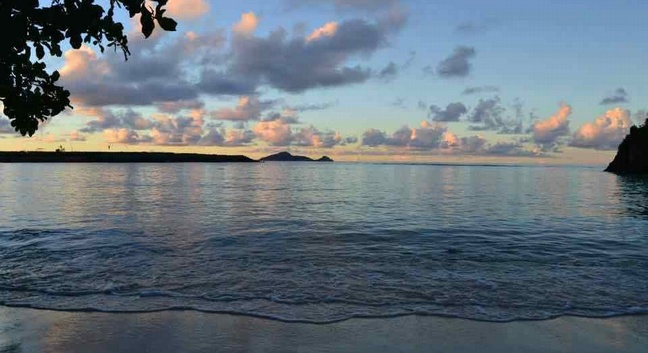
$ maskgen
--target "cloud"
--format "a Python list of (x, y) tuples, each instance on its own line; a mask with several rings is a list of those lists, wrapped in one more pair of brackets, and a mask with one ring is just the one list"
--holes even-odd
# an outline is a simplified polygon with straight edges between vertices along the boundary
[(154, 115), (155, 122), (153, 127), (150, 132), (153, 143), (157, 145), (170, 145), (179, 146), (196, 145), (201, 140), (203, 133), (203, 122), (201, 118), (185, 117), (175, 117), (162, 114)]
[(237, 75), (212, 69), (207, 69), (202, 72), (200, 81), (196, 86), (203, 92), (214, 95), (250, 95), (255, 93), (258, 85), (258, 80), (242, 76), (237, 77)]
[(556, 143), (560, 137), (570, 135), (569, 118), (572, 113), (572, 107), (566, 104), (562, 104), (557, 113), (545, 120), (536, 122), (531, 128), (532, 136), (532, 140), (537, 144), (543, 147), (543, 150), (554, 148)]
[(469, 75), (472, 67), (469, 60), (476, 56), (476, 52), (473, 47), (461, 46), (457, 46), (451, 55), (440, 62), (437, 66), (436, 72), (440, 76), (445, 78), (464, 77)]
[(362, 139), (362, 145), (373, 147), (384, 145), (387, 139), (386, 134), (383, 132), (373, 128), (364, 132)]
[(75, 130), (73, 130), (73, 131), (69, 133), (68, 138), (71, 141), (75, 141), (82, 142), (87, 140), (87, 138), (86, 136), (81, 134), (79, 131)]
[(289, 146), (293, 139), (293, 134), (290, 125), (281, 120), (272, 120), (270, 121), (261, 121), (255, 126), (253, 130), (257, 138), (273, 146)]
[(329, 22), (323, 26), (313, 31), (310, 35), (306, 37), (306, 41), (309, 42), (317, 40), (323, 38), (336, 36), (339, 26), (337, 22)]
[(182, 101), (177, 101), (159, 102), (154, 104), (158, 111), (165, 113), (174, 114), (184, 110), (189, 110), (204, 109), (204, 102), (197, 100), (180, 100)]
[(297, 93), (316, 88), (340, 86), (364, 82), (370, 78), (372, 71), (359, 65), (348, 66), (346, 62), (355, 57), (366, 57), (387, 44), (387, 37), (393, 28), (391, 23), (371, 22), (361, 19), (352, 19), (337, 23), (335, 31), (316, 32), (321, 34), (311, 40), (297, 37), (289, 38), (287, 32), (280, 28), (270, 33), (267, 37), (245, 36), (236, 36), (232, 42), (231, 60), (226, 71), (228, 75), (244, 76), (248, 81), (266, 85), (286, 92)]
[(312, 126), (300, 129), (297, 133), (293, 135), (293, 140), (292, 144), (296, 146), (322, 148), (331, 148), (340, 144), (344, 140), (339, 133), (332, 131), (321, 131)]
[(218, 120), (237, 121), (244, 121), (259, 120), (262, 112), (270, 108), (277, 103), (274, 101), (262, 101), (256, 96), (244, 96), (239, 99), (237, 106), (234, 108), (224, 108), (211, 112), (211, 117)]
[[(65, 62), (61, 70), (62, 82), (72, 93), (72, 99), (75, 105), (95, 106), (99, 107), (112, 105), (143, 106), (161, 102), (197, 99), (201, 88), (189, 80), (193, 76), (188, 68), (195, 67), (208, 63), (225, 44), (225, 37), (219, 31), (201, 36), (195, 34), (176, 37), (169, 41), (161, 42), (160, 38), (150, 38), (146, 41), (135, 39), (128, 44), (133, 55), (126, 62), (120, 53), (108, 51), (100, 58), (91, 48), (84, 46), (79, 50), (68, 50), (64, 56)], [(217, 94), (233, 93), (220, 91)]]
[(298, 124), (300, 123), (297, 110), (290, 108), (285, 108), (281, 113), (273, 112), (269, 113), (267, 117), (262, 121), (266, 121), (264, 122), (279, 120), (286, 124)]
[(372, 147), (382, 146), (405, 147), (416, 149), (435, 149), (441, 146), (443, 136), (448, 130), (444, 127), (437, 124), (433, 125), (424, 120), (419, 128), (411, 128), (404, 126), (395, 132), (390, 136), (383, 132), (375, 129), (370, 129), (364, 132), (362, 139), (362, 145)]
[(614, 94), (611, 95), (602, 99), (600, 103), (600, 105), (609, 105), (627, 103), (629, 102), (628, 94), (626, 90), (623, 88), (619, 88), (615, 90)]
[(339, 104), (338, 102), (323, 102), (325, 103), (312, 104), (308, 104), (293, 106), (295, 107), (291, 108), (299, 112), (312, 111), (316, 111), (325, 110), (333, 107)]
[(233, 26), (232, 30), (235, 34), (245, 36), (251, 36), (256, 30), (259, 24), (259, 20), (255, 13), (249, 12), (241, 15), (240, 21)]
[(474, 87), (468, 87), (461, 93), (464, 95), (470, 95), (484, 93), (495, 93), (500, 92), (500, 89), (496, 86), (478, 86)]
[(472, 123), (479, 123), (484, 125), (482, 126), (472, 126), (471, 130), (492, 130), (497, 129), (504, 125), (503, 122), (503, 115), (505, 111), (505, 108), (501, 106), (501, 101), (499, 97), (496, 97), (484, 100), (480, 99), (477, 105), (468, 117), (468, 121)]
[(393, 62), (390, 62), (388, 65), (379, 72), (378, 77), (383, 80), (387, 81), (391, 81), (397, 77), (399, 71), (399, 67)]
[(10, 120), (0, 116), (0, 134), (14, 134), (16, 133), (15, 129), (11, 126), (11, 124)]
[(138, 144), (142, 142), (150, 142), (150, 137), (140, 137), (139, 133), (135, 131), (124, 128), (117, 128), (115, 129), (108, 129), (103, 131), (103, 135), (106, 142), (110, 143), (119, 144)]
[(602, 150), (611, 150), (616, 149), (628, 133), (632, 123), (631, 115), (629, 111), (622, 108), (618, 107), (608, 111), (603, 115), (595, 119), (594, 122), (584, 124), (574, 133), (570, 145), (574, 147)]
[(247, 146), (252, 143), (255, 137), (254, 133), (252, 131), (244, 129), (232, 129), (228, 130), (223, 128), (211, 128), (206, 135), (202, 137), (198, 143), (199, 145), (206, 146), (234, 147)]
[(166, 7), (167, 11), (167, 15), (172, 18), (180, 20), (191, 20), (199, 18), (209, 12), (210, 7), (206, 0), (169, 0), (169, 1)]
[(147, 130), (153, 127), (153, 122), (147, 119), (143, 118), (141, 114), (130, 109), (122, 111), (115, 111), (108, 109), (97, 109), (95, 110), (88, 111), (89, 114), (93, 115), (98, 119), (87, 122), (85, 127), (79, 130), (80, 132), (87, 133), (91, 133), (100, 132), (109, 129), (127, 128), (134, 130)]
[(405, 126), (390, 135), (382, 131), (374, 129), (369, 129), (363, 134), (362, 145), (369, 147), (377, 147), (398, 148), (410, 151), (424, 151), (451, 154), (531, 157), (542, 156), (539, 152), (526, 149), (523, 144), (518, 141), (499, 141), (494, 144), (489, 144), (487, 140), (481, 136), (458, 137), (444, 126), (423, 121), (420, 128), (410, 128)]
[(468, 112), (468, 110), (464, 104), (458, 102), (456, 103), (451, 103), (444, 109), (434, 105), (430, 106), (429, 111), (429, 115), (434, 121), (441, 122), (455, 122), (459, 121), (460, 117)]
[(168, 67), (156, 58), (133, 60), (121, 62), (117, 65), (108, 59), (98, 57), (90, 48), (83, 46), (79, 51), (72, 50), (65, 53), (65, 64), (60, 71), (64, 85), (72, 92), (72, 99), (88, 106), (125, 105), (148, 105), (154, 102), (197, 98), (197, 92), (183, 79), (169, 80), (172, 76), (177, 75), (176, 64), (168, 62)]

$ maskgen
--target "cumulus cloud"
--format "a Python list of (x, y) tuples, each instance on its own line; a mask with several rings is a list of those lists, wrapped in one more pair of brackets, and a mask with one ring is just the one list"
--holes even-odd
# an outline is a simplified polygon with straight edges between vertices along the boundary
[[(162, 42), (160, 38), (138, 39), (133, 40), (128, 44), (133, 55), (126, 62), (120, 53), (108, 51), (100, 57), (89, 47), (84, 46), (79, 50), (69, 50), (64, 54), (65, 63), (60, 70), (63, 84), (71, 91), (73, 103), (88, 106), (103, 106), (116, 105), (143, 106), (161, 102), (185, 100), (196, 100), (202, 89), (190, 81), (191, 75), (187, 68), (208, 64), (223, 48), (226, 40), (221, 31), (199, 36), (194, 33), (188, 33), (184, 36), (178, 36), (171, 40)], [(223, 94), (230, 93), (221, 91), (214, 93)]]
[(206, 0), (169, 0), (169, 1), (166, 7), (169, 17), (181, 20), (190, 20), (199, 18), (209, 12), (210, 7)]
[(276, 101), (262, 101), (256, 96), (244, 96), (239, 99), (237, 106), (234, 108), (223, 108), (212, 112), (211, 115), (214, 119), (232, 121), (244, 121), (259, 120), (261, 113), (275, 105)]
[(300, 129), (293, 137), (293, 145), (305, 147), (326, 148), (331, 148), (340, 144), (343, 140), (342, 136), (338, 132), (332, 131), (321, 131), (312, 126)]
[(441, 77), (447, 78), (460, 77), (464, 77), (470, 74), (472, 67), (470, 60), (476, 56), (476, 52), (473, 47), (461, 46), (456, 47), (451, 55), (440, 62), (437, 66), (436, 73)]
[(394, 25), (388, 22), (371, 22), (361, 19), (352, 19), (331, 25), (327, 25), (317, 30), (307, 38), (289, 37), (287, 32), (280, 28), (270, 33), (267, 37), (247, 36), (235, 36), (232, 42), (231, 60), (226, 71), (228, 75), (232, 74), (284, 91), (296, 93), (315, 88), (339, 86), (364, 82), (371, 77), (371, 70), (358, 65), (348, 67), (347, 62), (352, 58), (371, 54), (386, 44), (386, 40)]
[(629, 102), (629, 96), (627, 92), (624, 88), (619, 88), (615, 90), (615, 92), (611, 95), (606, 97), (601, 100), (600, 105), (609, 105), (627, 103)]
[(460, 117), (467, 113), (469, 111), (464, 104), (458, 102), (456, 103), (451, 103), (444, 109), (434, 105), (430, 106), (429, 111), (429, 115), (434, 121), (441, 122), (455, 122), (459, 121)]
[(616, 149), (623, 139), (628, 133), (632, 123), (631, 115), (629, 111), (622, 108), (618, 107), (608, 111), (603, 115), (595, 119), (594, 122), (587, 123), (580, 127), (573, 135), (570, 145), (574, 147), (602, 150), (611, 150)]
[(137, 144), (145, 142), (150, 142), (151, 138), (147, 136), (145, 137), (141, 137), (138, 132), (124, 128), (117, 128), (113, 129), (108, 129), (103, 131), (103, 135), (106, 142), (110, 143), (119, 144)]
[(108, 109), (94, 109), (87, 112), (91, 115), (95, 116), (97, 119), (90, 121), (79, 131), (85, 133), (94, 133), (109, 129), (126, 128), (134, 130), (147, 130), (153, 127), (153, 122), (144, 118), (141, 114), (130, 109), (120, 111), (116, 111)]
[(392, 135), (388, 135), (384, 132), (374, 129), (370, 129), (364, 132), (362, 139), (362, 145), (372, 147), (383, 146), (406, 147), (414, 149), (432, 149), (439, 148), (443, 140), (442, 139), (447, 130), (445, 127), (437, 124), (431, 124), (426, 121), (422, 121), (420, 128), (412, 128), (405, 126), (396, 131)]
[(262, 121), (255, 125), (253, 130), (257, 138), (273, 146), (289, 146), (293, 138), (292, 130), (289, 124), (279, 119), (280, 120)]
[(441, 153), (456, 154), (507, 156), (532, 157), (542, 155), (538, 151), (527, 150), (520, 141), (500, 141), (494, 144), (489, 144), (485, 137), (478, 136), (459, 137), (440, 124), (433, 124), (423, 120), (419, 129), (405, 126), (390, 135), (382, 131), (374, 129), (369, 129), (363, 134), (362, 145), (369, 147), (381, 147), (420, 151), (435, 151)]
[(300, 123), (298, 115), (298, 111), (292, 108), (284, 108), (282, 112), (273, 112), (269, 113), (267, 117), (262, 121), (270, 121), (279, 120), (286, 124), (298, 124)]
[(253, 34), (258, 26), (259, 20), (255, 13), (249, 12), (241, 15), (240, 21), (233, 26), (232, 31), (238, 35), (249, 36)]
[(228, 130), (224, 128), (216, 128), (214, 127), (209, 130), (206, 135), (201, 138), (198, 144), (204, 146), (234, 147), (247, 146), (251, 144), (254, 140), (255, 136), (252, 131), (244, 129), (232, 129)]
[(545, 150), (552, 148), (554, 148), (556, 143), (560, 137), (569, 135), (570, 131), (569, 123), (570, 124), (569, 118), (572, 113), (572, 107), (566, 104), (562, 104), (557, 113), (545, 120), (539, 121), (534, 124), (533, 125), (530, 130), (532, 134), (532, 140)]
[(499, 87), (495, 86), (477, 86), (473, 87), (466, 87), (462, 93), (464, 95), (469, 95), (485, 93), (496, 93), (500, 91)]
[(174, 117), (169, 115), (159, 114), (154, 116), (155, 122), (153, 127), (150, 132), (153, 143), (157, 145), (174, 145), (179, 146), (196, 145), (201, 140), (203, 133), (203, 122), (201, 118), (185, 117)]
[[(191, 85), (179, 77), (176, 64), (170, 62), (166, 66), (163, 58), (140, 58), (118, 63), (119, 65), (106, 58), (99, 58), (92, 49), (84, 46), (78, 51), (71, 50), (65, 53), (65, 64), (60, 71), (64, 85), (72, 92), (72, 99), (88, 106), (129, 105), (148, 105), (154, 102), (193, 99), (197, 97), (197, 92)], [(175, 75), (178, 79), (171, 80)], [(119, 59), (123, 61), (123, 56)]]

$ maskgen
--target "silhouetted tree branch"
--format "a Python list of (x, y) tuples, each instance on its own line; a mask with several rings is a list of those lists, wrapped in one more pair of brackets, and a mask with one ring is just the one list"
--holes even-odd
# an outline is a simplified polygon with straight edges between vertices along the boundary
[(56, 84), (60, 77), (59, 71), (46, 72), (46, 64), (41, 61), (47, 55), (60, 57), (63, 53), (62, 46), (68, 43), (73, 49), (79, 49), (84, 42), (96, 46), (103, 52), (107, 46), (122, 51), (126, 60), (130, 54), (127, 37), (124, 33), (124, 26), (114, 20), (115, 10), (125, 9), (131, 17), (141, 14), (142, 33), (148, 38), (153, 32), (156, 22), (165, 31), (175, 31), (177, 23), (172, 19), (164, 16), (167, 0), (150, 0), (156, 4), (155, 8), (148, 7), (145, 0), (109, 0), (110, 4), (106, 9), (92, 0), (53, 0), (49, 7), (41, 7), (39, 0), (0, 0), (0, 27), (2, 31), (0, 35), (0, 99), (5, 107), (3, 112), (11, 121), (11, 125), (23, 135), (33, 135), (38, 128), (39, 123), (62, 112), (67, 107), (71, 108), (68, 91)]

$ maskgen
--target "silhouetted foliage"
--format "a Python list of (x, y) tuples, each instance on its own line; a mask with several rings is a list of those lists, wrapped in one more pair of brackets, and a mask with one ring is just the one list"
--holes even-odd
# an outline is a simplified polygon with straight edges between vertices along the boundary
[(69, 92), (56, 84), (60, 77), (59, 71), (46, 72), (46, 64), (41, 61), (47, 54), (59, 57), (63, 54), (62, 46), (68, 43), (73, 49), (79, 49), (84, 42), (98, 47), (103, 52), (107, 46), (122, 51), (126, 60), (130, 54), (127, 37), (124, 33), (124, 26), (114, 20), (115, 10), (125, 9), (131, 18), (141, 13), (142, 32), (148, 39), (155, 27), (155, 21), (165, 31), (175, 31), (177, 23), (172, 19), (164, 16), (167, 0), (150, 0), (157, 3), (156, 8), (148, 7), (145, 0), (109, 0), (110, 4), (106, 9), (92, 0), (52, 0), (50, 7), (41, 7), (39, 0), (0, 0), (0, 25), (2, 29), (0, 36), (0, 99), (5, 107), (3, 112), (11, 121), (11, 125), (23, 135), (33, 135), (38, 128), (39, 123), (62, 112), (66, 107), (70, 107)]

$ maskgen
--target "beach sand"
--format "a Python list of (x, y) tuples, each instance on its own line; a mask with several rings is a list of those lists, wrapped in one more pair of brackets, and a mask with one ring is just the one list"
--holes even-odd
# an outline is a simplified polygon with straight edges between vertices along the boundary
[(648, 352), (648, 316), (631, 316), (608, 319), (594, 319), (567, 317), (553, 320), (529, 322), (489, 323), (458, 319), (414, 316), (386, 319), (356, 319), (328, 325), (295, 324), (249, 317), (182, 311), (138, 314), (78, 313), (0, 307), (0, 353), (55, 352), (263, 352), (530, 352)]

